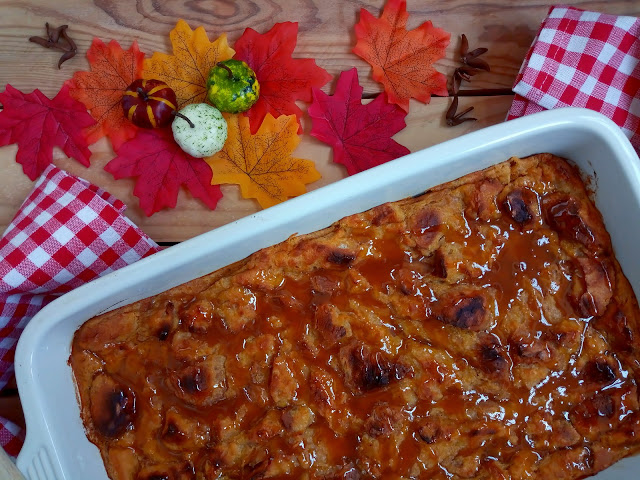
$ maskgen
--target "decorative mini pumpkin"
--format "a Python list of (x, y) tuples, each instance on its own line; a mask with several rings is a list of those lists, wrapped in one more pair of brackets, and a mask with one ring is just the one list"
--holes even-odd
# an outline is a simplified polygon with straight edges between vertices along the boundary
[(243, 61), (232, 59), (217, 63), (210, 71), (207, 84), (207, 100), (222, 112), (237, 113), (246, 111), (258, 100), (260, 88), (255, 72)]
[(128, 119), (138, 127), (147, 128), (158, 128), (168, 126), (172, 121), (177, 107), (177, 102), (175, 93), (168, 85), (161, 81), (153, 79), (147, 80), (138, 79), (128, 86), (122, 99), (122, 104), (125, 115)]
[(194, 157), (201, 158), (210, 156), (222, 149), (227, 138), (227, 123), (219, 110), (205, 103), (187, 105), (176, 115), (172, 125), (172, 129), (175, 141), (185, 152)]

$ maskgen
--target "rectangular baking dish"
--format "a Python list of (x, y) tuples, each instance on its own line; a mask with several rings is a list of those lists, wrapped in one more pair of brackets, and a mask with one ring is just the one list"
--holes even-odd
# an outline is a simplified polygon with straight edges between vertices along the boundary
[[(261, 248), (283, 241), (289, 236), (318, 230), (347, 215), (363, 211), (382, 203), (418, 194), (431, 187), (516, 156), (548, 152), (573, 160), (592, 181), (597, 206), (601, 210), (617, 256), (636, 294), (640, 298), (640, 263), (636, 258), (640, 234), (640, 161), (627, 139), (616, 125), (605, 117), (589, 110), (567, 108), (540, 113), (487, 128), (409, 155), (327, 186), (189, 240), (94, 281), (63, 296), (47, 306), (32, 319), (19, 340), (15, 361), (17, 381), (27, 424), (26, 441), (16, 464), (29, 480), (108, 479), (99, 452), (85, 437), (68, 359), (73, 334), (81, 324), (95, 315), (158, 293), (241, 259)], [(628, 458), (596, 476), (597, 480), (635, 478), (640, 468), (640, 456)]]

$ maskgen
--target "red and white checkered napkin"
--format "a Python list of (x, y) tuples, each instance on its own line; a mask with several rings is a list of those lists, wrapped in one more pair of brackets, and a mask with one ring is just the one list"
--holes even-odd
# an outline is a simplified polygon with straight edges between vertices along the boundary
[(630, 140), (635, 149), (640, 153), (640, 19), (635, 17), (609, 15), (563, 6), (553, 6), (542, 24), (517, 77), (513, 90), (516, 94), (507, 119), (515, 118), (548, 109), (571, 106), (588, 108), (602, 113), (618, 124)]
[[(95, 278), (134, 262), (159, 250), (159, 246), (122, 214), (127, 206), (108, 193), (82, 179), (73, 176), (54, 166), (49, 166), (39, 179), (0, 240), (0, 391), (12, 379), (15, 348), (19, 337), (28, 321), (43, 307), (58, 296)], [(0, 443), (10, 455), (17, 455), (25, 433), (10, 421), (0, 418)]]

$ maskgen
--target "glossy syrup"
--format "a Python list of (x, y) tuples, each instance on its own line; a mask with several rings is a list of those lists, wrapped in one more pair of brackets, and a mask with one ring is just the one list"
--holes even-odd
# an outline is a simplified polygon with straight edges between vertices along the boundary
[[(591, 324), (594, 318), (581, 316), (571, 297), (576, 274), (555, 230), (539, 215), (532, 219), (518, 213), (524, 225), (504, 214), (488, 222), (460, 216), (461, 230), (431, 222), (426, 233), (405, 229), (379, 229), (366, 225), (349, 232), (356, 248), (301, 278), (285, 273), (276, 289), (251, 289), (255, 304), (255, 319), (239, 333), (222, 327), (194, 334), (225, 357), (229, 397), (203, 409), (180, 404), (159, 375), (142, 383), (125, 368), (119, 374), (127, 378), (136, 394), (139, 410), (162, 403), (165, 410), (170, 404), (209, 429), (209, 443), (186, 457), (195, 470), (207, 460), (232, 478), (256, 478), (278, 462), (289, 462), (282, 473), (268, 478), (449, 478), (455, 475), (489, 475), (483, 478), (512, 478), (507, 466), (514, 460), (523, 463), (519, 478), (534, 478), (527, 474), (527, 462), (534, 464), (557, 449), (589, 444), (589, 428), (613, 429), (637, 413), (636, 381), (612, 351), (605, 360), (598, 360), (603, 337)], [(263, 351), (264, 363), (272, 365), (278, 355), (286, 363), (295, 391), (283, 407), (273, 404), (273, 377), (257, 381), (252, 366), (242, 363), (241, 354), (252, 343), (266, 337), (273, 338), (270, 351)], [(255, 429), (270, 411), (280, 416), (294, 406), (309, 406), (315, 419), (303, 432), (289, 433), (283, 426), (261, 437)], [(244, 445), (253, 464), (240, 468), (219, 453), (227, 441)], [(461, 316), (459, 305), (470, 297), (481, 299), (467, 307), (469, 316), (482, 316), (479, 324), (449, 323), (450, 310)], [(411, 243), (412, 236), (441, 232), (440, 247), (426, 251)], [(345, 325), (325, 325), (319, 312), (335, 310), (346, 317)], [(578, 406), (595, 398), (595, 410), (585, 413)], [(445, 253), (447, 244), (459, 245), (458, 256)], [(136, 449), (145, 450), (147, 441), (137, 440)], [(225, 418), (230, 437), (218, 425)], [(166, 349), (152, 355), (173, 355)], [(145, 368), (134, 360), (128, 367)]]

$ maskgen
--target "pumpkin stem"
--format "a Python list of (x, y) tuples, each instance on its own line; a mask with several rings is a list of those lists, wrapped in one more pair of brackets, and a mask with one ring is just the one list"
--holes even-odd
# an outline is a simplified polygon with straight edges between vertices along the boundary
[(232, 71), (228, 66), (221, 62), (218, 62), (216, 65), (225, 69), (228, 73), (231, 80), (234, 80), (234, 75)]
[(182, 114), (176, 111), (172, 111), (173, 115), (183, 119), (184, 120), (190, 125), (190, 128), (195, 128), (195, 126), (191, 120), (189, 118)]
[(144, 102), (148, 101), (148, 96), (146, 92), (144, 91), (142, 87), (138, 87), (137, 89), (137, 93), (138, 93)]

